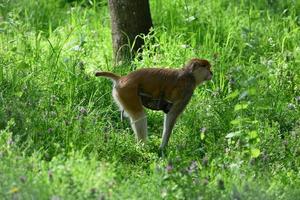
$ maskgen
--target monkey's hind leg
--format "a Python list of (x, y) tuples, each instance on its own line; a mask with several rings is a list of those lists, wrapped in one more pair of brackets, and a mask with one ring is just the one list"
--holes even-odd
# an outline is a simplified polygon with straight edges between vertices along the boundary
[(121, 103), (116, 89), (115, 86), (112, 91), (112, 95), (115, 102), (119, 108), (120, 110), (120, 117), (122, 122), (123, 120), (124, 115), (126, 118), (127, 116), (128, 115), (124, 112), (124, 108)]
[(147, 138), (147, 120), (142, 103), (140, 98), (135, 90), (131, 88), (127, 90), (123, 87), (122, 91), (115, 91), (114, 93), (114, 97), (117, 102), (120, 106), (123, 109), (130, 119), (132, 128), (135, 134), (138, 141), (146, 142)]
[(134, 131), (136, 135), (137, 140), (139, 141), (146, 142), (147, 138), (147, 119), (145, 114), (144, 112), (140, 114), (139, 114), (136, 116), (130, 116), (131, 124), (132, 128)]

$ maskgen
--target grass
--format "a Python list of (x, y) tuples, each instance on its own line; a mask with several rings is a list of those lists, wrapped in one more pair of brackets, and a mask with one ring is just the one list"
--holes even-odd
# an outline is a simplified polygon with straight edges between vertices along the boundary
[[(260, 1), (236, 0), (208, 1), (180, 0), (172, 1), (150, 0), (154, 25), (153, 34), (145, 37), (146, 47), (130, 65), (113, 68), (109, 15), (106, 1), (4, 0), (0, 4), (0, 194), (1, 199), (232, 199), (298, 199), (300, 194), (300, 76), (300, 5), (298, 1)], [(111, 84), (108, 80), (94, 77), (92, 73), (95, 69), (114, 71), (123, 75), (137, 68), (156, 66), (179, 67), (192, 57), (205, 58), (213, 62), (214, 79), (197, 89), (189, 105), (178, 121), (170, 141), (166, 157), (160, 158), (157, 153), (162, 129), (162, 113), (148, 111), (149, 129), (149, 142), (144, 146), (136, 144), (128, 121), (121, 122), (119, 112), (111, 97)]]

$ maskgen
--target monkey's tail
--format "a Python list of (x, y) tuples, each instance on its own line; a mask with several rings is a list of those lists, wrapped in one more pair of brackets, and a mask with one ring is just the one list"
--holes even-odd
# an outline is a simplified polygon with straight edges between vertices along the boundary
[(121, 77), (113, 73), (109, 72), (97, 72), (96, 71), (95, 76), (101, 76), (106, 77), (110, 79), (115, 82), (117, 82), (120, 78)]

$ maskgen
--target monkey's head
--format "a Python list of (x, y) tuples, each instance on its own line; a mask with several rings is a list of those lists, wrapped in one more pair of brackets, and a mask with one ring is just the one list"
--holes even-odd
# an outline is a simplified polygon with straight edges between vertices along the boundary
[(213, 79), (212, 78), (212, 76), (213, 74), (211, 70), (211, 66), (210, 64), (207, 60), (194, 58), (195, 59), (192, 59), (186, 64), (185, 69), (190, 73), (192, 73), (196, 81), (196, 85), (198, 85), (205, 81)]

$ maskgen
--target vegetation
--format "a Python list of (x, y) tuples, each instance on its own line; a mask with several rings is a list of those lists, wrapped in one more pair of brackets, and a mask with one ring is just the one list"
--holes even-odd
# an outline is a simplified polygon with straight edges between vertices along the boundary
[[(295, 0), (280, 1), (274, 0), (204, 0), (200, 1), (188, 0), (150, 0), (154, 26), (153, 33), (145, 38), (145, 48), (129, 65), (113, 68), (110, 25), (107, 2), (103, 0), (96, 1), (32, 0), (1, 0), (0, 6), (0, 199), (287, 199), (299, 199), (300, 193), (300, 15), (300, 2)], [(125, 74), (137, 68), (156, 66), (179, 67), (192, 57), (202, 57), (213, 62), (214, 79), (197, 89), (188, 107), (178, 121), (169, 144), (167, 154), (160, 158), (157, 152), (162, 131), (162, 113), (149, 111), (149, 142), (145, 145), (136, 145), (129, 121), (120, 122), (120, 114), (111, 97), (112, 83), (108, 80), (94, 77), (92, 72), (96, 69), (107, 70)]]

